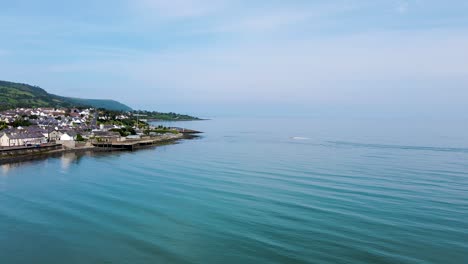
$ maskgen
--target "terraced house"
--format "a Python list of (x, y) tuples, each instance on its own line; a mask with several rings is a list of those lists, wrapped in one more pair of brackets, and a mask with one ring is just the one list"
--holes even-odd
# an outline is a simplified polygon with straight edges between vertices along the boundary
[(0, 138), (0, 147), (4, 147), (25, 146), (46, 143), (47, 141), (45, 137), (42, 133), (36, 132), (32, 132), (34, 133), (4, 133)]

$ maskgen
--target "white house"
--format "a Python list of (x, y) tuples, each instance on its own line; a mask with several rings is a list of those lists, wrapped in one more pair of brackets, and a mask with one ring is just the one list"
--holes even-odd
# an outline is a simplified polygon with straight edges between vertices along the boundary
[(63, 133), (60, 137), (60, 141), (72, 141), (76, 140), (77, 133), (73, 131), (67, 131)]

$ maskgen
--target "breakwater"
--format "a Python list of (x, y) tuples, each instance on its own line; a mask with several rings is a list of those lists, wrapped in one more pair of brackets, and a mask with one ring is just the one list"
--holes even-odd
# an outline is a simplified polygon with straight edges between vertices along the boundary
[(91, 142), (94, 147), (102, 149), (117, 150), (133, 150), (154, 145), (166, 142), (168, 142), (184, 138), (184, 134), (180, 133), (179, 134), (165, 135), (154, 137), (144, 137), (140, 139), (133, 140), (115, 141), (111, 142), (93, 141)]

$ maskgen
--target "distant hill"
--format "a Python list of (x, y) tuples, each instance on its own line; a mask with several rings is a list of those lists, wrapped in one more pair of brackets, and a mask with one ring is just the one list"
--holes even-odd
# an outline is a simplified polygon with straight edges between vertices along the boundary
[(119, 111), (132, 111), (132, 108), (124, 104), (114, 100), (106, 99), (87, 99), (75, 98), (65, 97), (67, 101), (77, 105), (90, 106), (96, 108), (103, 108), (108, 110)]
[(89, 99), (73, 98), (60, 96), (48, 93), (43, 89), (39, 87), (26, 84), (17, 83), (4, 81), (0, 81), (0, 110), (3, 110), (20, 107), (84, 107), (103, 108), (108, 110), (121, 111), (132, 111), (132, 108), (126, 105), (114, 100)]

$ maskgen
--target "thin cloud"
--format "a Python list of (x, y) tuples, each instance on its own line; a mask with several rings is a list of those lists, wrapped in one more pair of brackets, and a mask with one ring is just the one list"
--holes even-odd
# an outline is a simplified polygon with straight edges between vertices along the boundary
[[(468, 53), (463, 52), (468, 44), (464, 12), (465, 2), (457, 2), (457, 13), (452, 6), (440, 9), (443, 4), (439, 1), (398, 0), (384, 2), (365, 0), (309, 1), (176, 0), (172, 1), (154, 0), (124, 0), (116, 2), (107, 0), (107, 9), (93, 10), (100, 15), (87, 17), (84, 12), (69, 18), (67, 14), (56, 16), (25, 15), (21, 12), (0, 16), (0, 24), (10, 25), (0, 29), (4, 38), (10, 40), (0, 44), (0, 70), (5, 79), (17, 80), (40, 85), (54, 92), (65, 95), (86, 94), (93, 97), (109, 94), (110, 86), (115, 96), (124, 95), (125, 99), (137, 105), (160, 101), (170, 104), (193, 103), (221, 104), (225, 102), (242, 103), (248, 100), (252, 102), (288, 102), (302, 104), (348, 101), (356, 103), (415, 100), (422, 98), (440, 99), (442, 94), (447, 100), (460, 101), (467, 97)], [(414, 12), (410, 26), (407, 20), (395, 20), (397, 13)], [(436, 10), (442, 11), (433, 16)], [(407, 95), (419, 95), (411, 98)]]
[(189, 18), (205, 16), (217, 12), (228, 4), (229, 1), (223, 0), (218, 1), (204, 0), (173, 0), (169, 1), (165, 0), (137, 0), (133, 1), (130, 1), (130, 5), (136, 8), (139, 12), (149, 15), (157, 16), (154, 18), (177, 18), (175, 19)]
[[(158, 99), (170, 101), (225, 102), (244, 102), (248, 100), (259, 100), (263, 102), (277, 102), (284, 101), (305, 103), (310, 102), (351, 100), (359, 104), (371, 99), (376, 102), (392, 100), (396, 102), (406, 99), (405, 92), (427, 94), (425, 90), (427, 84), (458, 80), (459, 85), (468, 84), (468, 55), (459, 53), (468, 45), (468, 39), (459, 31), (430, 31), (417, 32), (369, 33), (302, 41), (292, 40), (278, 40), (273, 44), (266, 41), (249, 44), (236, 43), (229, 46), (159, 53), (136, 53), (110, 49), (107, 58), (103, 58), (73, 63), (58, 64), (42, 68), (42, 75), (48, 76), (53, 75), (84, 76), (95, 75), (105, 79), (118, 77), (134, 84), (139, 92), (147, 95), (143, 100), (153, 100), (152, 95), (157, 95)], [(441, 86), (431, 88), (433, 93), (441, 94), (454, 100), (468, 96), (459, 86), (447, 87)], [(406, 90), (393, 94), (394, 90), (388, 83), (399, 89), (404, 85)], [(416, 83), (415, 87), (405, 87), (409, 83)], [(352, 94), (359, 95), (351, 99)], [(165, 93), (169, 88), (172, 93)], [(123, 53), (127, 56), (116, 56)]]
[[(353, 94), (367, 93), (366, 100), (373, 96), (378, 101), (391, 99), (396, 101), (405, 100), (404, 91), (392, 95), (392, 89), (385, 85), (370, 87), (364, 83), (395, 83), (399, 85), (432, 81), (440, 83), (444, 80), (459, 80), (460, 84), (467, 83), (468, 56), (459, 53), (468, 43), (468, 38), (459, 37), (460, 32), (442, 32), (431, 31), (407, 34), (400, 32), (389, 34), (375, 33), (302, 42), (292, 41), (281, 41), (272, 46), (266, 43), (246, 46), (232, 46), (228, 48), (211, 49), (153, 55), (148, 55), (134, 63), (129, 63), (122, 74), (128, 74), (130, 78), (143, 84), (149, 94), (151, 87), (160, 87), (162, 93), (168, 86), (176, 94), (189, 94), (188, 100), (216, 102), (222, 101), (241, 102), (247, 98), (271, 102), (285, 100), (293, 102), (318, 102), (322, 100), (341, 101)], [(420, 85), (414, 88), (408, 87), (408, 91), (425, 92), (424, 87)], [(450, 88), (435, 87), (433, 93), (445, 93)], [(351, 100), (363, 103), (358, 97)], [(457, 91), (458, 96), (462, 96), (463, 92)], [(387, 99), (378, 94), (389, 96)]]
[[(349, 1), (338, 1), (333, 3), (323, 2), (311, 3), (305, 2), (296, 2), (286, 6), (282, 4), (266, 2), (249, 2), (226, 0), (217, 1), (207, 0), (178, 0), (172, 1), (152, 0), (141, 0), (129, 3), (137, 11), (136, 15), (145, 17), (145, 22), (152, 22), (159, 25), (163, 24), (169, 20), (177, 27), (177, 22), (190, 19), (193, 23), (188, 26), (184, 23), (182, 30), (187, 35), (229, 33), (248, 33), (271, 32), (277, 30), (286, 30), (295, 26), (300, 26), (324, 23), (331, 16), (335, 16), (360, 9), (369, 5), (368, 3)], [(247, 10), (244, 5), (249, 5)]]
[(409, 2), (407, 1), (400, 1), (398, 4), (396, 9), (399, 14), (404, 14), (408, 12), (409, 12), (409, 7), (410, 9)]

